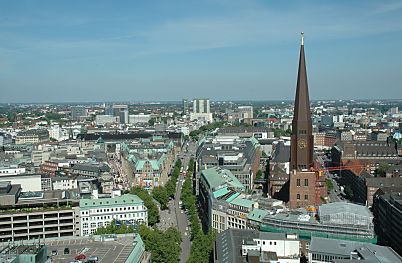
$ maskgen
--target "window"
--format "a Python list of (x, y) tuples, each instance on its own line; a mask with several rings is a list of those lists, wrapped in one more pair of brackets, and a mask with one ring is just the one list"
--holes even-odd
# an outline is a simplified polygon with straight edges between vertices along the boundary
[(308, 186), (309, 185), (308, 180), (309, 179), (304, 179), (304, 186)]
[(300, 194), (297, 194), (297, 200), (300, 200)]
[(297, 182), (297, 186), (300, 186), (301, 184), (299, 177), (296, 182)]
[(304, 197), (305, 200), (308, 200), (308, 196), (307, 193)]

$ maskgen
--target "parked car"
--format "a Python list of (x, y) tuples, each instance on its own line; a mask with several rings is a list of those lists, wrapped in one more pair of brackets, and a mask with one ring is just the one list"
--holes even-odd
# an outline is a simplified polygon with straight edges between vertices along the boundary
[(86, 256), (84, 254), (80, 254), (76, 256), (75, 259), (76, 260), (82, 260), (86, 259)]
[(88, 261), (93, 262), (97, 262), (98, 261), (98, 257), (96, 256), (93, 256), (89, 257)]
[(65, 247), (64, 250), (64, 255), (70, 254), (70, 249), (67, 247)]
[(52, 256), (54, 256), (58, 255), (58, 253), (57, 249), (53, 249), (55, 250), (52, 250)]

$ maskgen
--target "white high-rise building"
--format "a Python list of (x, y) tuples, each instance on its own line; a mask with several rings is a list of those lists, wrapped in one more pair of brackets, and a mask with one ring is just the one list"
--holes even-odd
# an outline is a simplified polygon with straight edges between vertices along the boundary
[(193, 111), (190, 115), (190, 119), (193, 120), (197, 120), (207, 122), (213, 122), (212, 113), (210, 113), (210, 103), (209, 99), (194, 99), (193, 102)]
[(210, 103), (209, 99), (194, 99), (193, 102), (193, 113), (210, 113)]

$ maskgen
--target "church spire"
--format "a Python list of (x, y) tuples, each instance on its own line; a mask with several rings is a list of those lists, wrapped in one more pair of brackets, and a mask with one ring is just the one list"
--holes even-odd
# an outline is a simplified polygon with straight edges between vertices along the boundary
[(304, 34), (302, 31), (301, 35), (301, 39), (299, 63), (297, 81), (295, 101), (293, 121), (292, 122), (292, 140), (291, 163), (293, 169), (306, 169), (310, 167), (312, 163), (313, 155), (312, 123), (311, 119), (310, 106), (308, 87), (304, 48)]

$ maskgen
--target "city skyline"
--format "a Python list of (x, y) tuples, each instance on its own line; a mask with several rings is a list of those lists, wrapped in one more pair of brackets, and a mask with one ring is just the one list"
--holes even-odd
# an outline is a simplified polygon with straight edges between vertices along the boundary
[(311, 100), (348, 99), (383, 99), (400, 98), (402, 54), (399, 48), (402, 44), (402, 3), (394, 1), (317, 2), (266, 3), (259, 1), (222, 1), (186, 2), (143, 4), (124, 2), (113, 4), (101, 1), (80, 3), (77, 7), (67, 2), (27, 2), (1, 4), (0, 36), (8, 41), (0, 41), (0, 84), (2, 92), (1, 103), (118, 101), (177, 101), (183, 98), (209, 97), (215, 100), (255, 100), (264, 101), (293, 99), (295, 86), (294, 76), (296, 72), (300, 30), (306, 33), (306, 48)]

